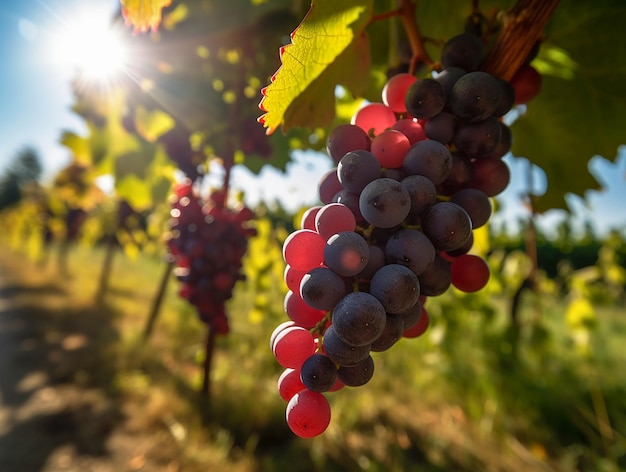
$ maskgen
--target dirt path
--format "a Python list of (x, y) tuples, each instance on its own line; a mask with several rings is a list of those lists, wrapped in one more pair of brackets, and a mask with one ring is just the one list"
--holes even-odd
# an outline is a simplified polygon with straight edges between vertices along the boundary
[[(23, 284), (19, 276), (19, 262), (12, 256), (0, 253), (0, 472), (46, 472), (69, 471), (83, 472), (134, 471), (138, 470), (175, 472), (182, 470), (175, 459), (176, 453), (172, 438), (164, 430), (146, 431), (136, 427), (134, 406), (102, 387), (113, 378), (110, 363), (106, 364), (107, 349), (118, 336), (107, 320), (90, 320), (79, 310), (63, 309), (64, 290), (43, 280), (35, 286)], [(161, 449), (160, 457), (154, 457), (153, 451)]]

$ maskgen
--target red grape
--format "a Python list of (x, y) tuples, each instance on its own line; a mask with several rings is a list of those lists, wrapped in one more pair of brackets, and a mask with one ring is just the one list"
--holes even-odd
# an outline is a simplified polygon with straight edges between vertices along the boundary
[(477, 255), (469, 254), (465, 254), (453, 260), (450, 267), (451, 279), (452, 285), (464, 292), (475, 292), (482, 289), (488, 282), (490, 275), (490, 270), (485, 260)]
[(383, 103), (397, 113), (406, 113), (405, 95), (409, 87), (417, 80), (416, 77), (408, 73), (402, 73), (392, 76), (386, 83), (382, 91), (382, 97)]
[(358, 110), (352, 117), (352, 124), (358, 126), (369, 134), (370, 130), (375, 137), (386, 129), (390, 128), (395, 123), (396, 119), (395, 113), (387, 106), (382, 103), (378, 103), (374, 102), (366, 105)]
[(286, 411), (286, 416), (287, 424), (294, 433), (300, 437), (305, 438), (311, 438), (319, 435), (326, 430), (330, 422), (331, 414), (330, 405), (324, 395), (320, 393), (307, 390), (302, 390), (294, 395), (288, 403)]

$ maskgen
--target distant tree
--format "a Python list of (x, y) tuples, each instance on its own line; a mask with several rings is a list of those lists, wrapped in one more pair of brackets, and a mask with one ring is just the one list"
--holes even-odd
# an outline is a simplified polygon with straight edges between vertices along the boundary
[(38, 182), (42, 173), (42, 167), (41, 160), (36, 150), (30, 147), (23, 147), (15, 156), (12, 161), (0, 177), (0, 210), (19, 202), (22, 197), (22, 192), (25, 185), (29, 183)]

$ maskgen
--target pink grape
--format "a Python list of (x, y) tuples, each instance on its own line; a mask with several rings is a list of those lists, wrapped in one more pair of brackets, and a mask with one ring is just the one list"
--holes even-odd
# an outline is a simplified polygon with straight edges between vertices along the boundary
[(290, 327), (295, 326), (295, 322), (293, 320), (289, 320), (281, 323), (275, 328), (270, 337), (270, 348), (273, 352), (274, 347), (274, 343), (278, 335), (284, 330)]
[(325, 240), (315, 231), (305, 229), (294, 231), (288, 236), (283, 245), (283, 255), (284, 261), (295, 269), (307, 271), (322, 264), (325, 244)]
[(284, 276), (284, 280), (289, 290), (296, 292), (298, 292), (301, 280), (307, 272), (306, 270), (299, 270), (294, 268), (287, 264), (285, 267)]
[(392, 127), (396, 120), (395, 113), (387, 106), (382, 103), (375, 102), (364, 106), (357, 111), (353, 116), (351, 122), (359, 127), (369, 134), (371, 129), (375, 137), (386, 129)]
[(405, 156), (411, 146), (409, 139), (402, 133), (396, 130), (386, 130), (381, 133), (372, 140), (371, 151), (376, 157), (382, 167), (389, 168), (397, 168), (402, 167)]
[(426, 133), (424, 126), (418, 121), (412, 118), (405, 118), (397, 121), (392, 127), (393, 130), (399, 131), (405, 135), (408, 138), (411, 145), (423, 140), (428, 139)]
[(310, 208), (306, 210), (303, 214), (301, 218), (301, 225), (300, 223), (301, 229), (316, 230), (315, 226), (315, 222), (316, 216), (319, 211), (323, 206), (318, 205)]
[(344, 231), (354, 231), (356, 227), (356, 218), (350, 209), (346, 206), (340, 203), (333, 203), (323, 206), (317, 214), (315, 220), (315, 228), (322, 238), (326, 240), (335, 234)]
[(281, 331), (276, 338), (273, 344), (273, 353), (279, 364), (285, 368), (290, 368), (299, 369), (305, 360), (316, 352), (317, 345), (311, 333), (305, 328), (298, 326), (292, 326)]
[(399, 73), (390, 78), (385, 85), (382, 91), (382, 95), (383, 103), (397, 113), (406, 113), (407, 111), (405, 101), (405, 96), (408, 89), (417, 79), (412, 74), (406, 73)]
[(284, 302), (284, 309), (290, 319), (294, 321), (296, 325), (309, 329), (315, 326), (318, 322), (322, 320), (325, 314), (325, 311), (313, 308), (306, 303), (299, 294), (299, 287), (296, 291), (290, 291), (285, 295)]
[(277, 387), (280, 395), (285, 401), (289, 402), (292, 397), (297, 393), (305, 389), (306, 389), (300, 378), (300, 371), (292, 368), (286, 368), (280, 376), (277, 382)]
[(323, 394), (305, 389), (295, 394), (290, 400), (287, 406), (286, 413), (286, 421), (291, 430), (298, 436), (304, 438), (311, 438), (319, 435), (325, 431), (330, 423), (331, 415), (330, 404)]

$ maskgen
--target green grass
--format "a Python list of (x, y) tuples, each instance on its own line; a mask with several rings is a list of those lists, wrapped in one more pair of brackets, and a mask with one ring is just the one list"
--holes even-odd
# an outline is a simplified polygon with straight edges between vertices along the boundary
[(205, 332), (192, 309), (176, 296), (176, 281), (171, 279), (156, 328), (147, 343), (142, 343), (142, 333), (165, 263), (157, 258), (142, 256), (134, 260), (116, 254), (109, 286), (101, 306), (94, 305), (98, 278), (104, 255), (102, 251), (78, 248), (71, 251), (68, 266), (71, 277), (59, 276), (53, 263), (45, 269), (17, 260), (15, 255), (2, 255), (20, 270), (16, 275), (25, 285), (51, 281), (64, 289), (61, 296), (39, 299), (40, 306), (56, 316), (70, 308), (76, 316), (93, 317), (92, 323), (110, 323), (111, 337), (104, 352), (92, 361), (106, 364), (107, 376), (93, 381), (104, 383), (111, 392), (142, 404), (145, 428), (161, 424), (180, 424), (188, 432), (179, 452), (186, 458), (187, 470), (206, 470), (212, 466), (223, 470), (262, 471), (284, 470), (298, 463), (299, 470), (442, 471), (506, 470), (613, 471), (626, 467), (626, 409), (626, 377), (622, 374), (626, 359), (626, 320), (620, 307), (612, 306), (597, 307), (597, 327), (589, 333), (588, 350), (577, 348), (565, 319), (565, 301), (527, 294), (520, 310), (523, 328), (516, 335), (510, 328), (506, 299), (491, 300), (476, 294), (460, 301), (453, 296), (427, 301), (433, 324), (423, 338), (402, 340), (389, 351), (375, 355), (376, 370), (373, 380), (364, 387), (328, 394), (334, 416), (326, 434), (309, 441), (295, 438), (284, 424), (284, 403), (276, 392), (276, 381), (281, 370), (268, 349), (269, 334), (286, 317), (282, 311), (283, 286), (278, 273), (263, 289), (262, 311), (259, 317), (259, 292), (252, 282), (242, 282), (228, 308), (231, 316), (231, 335), (218, 338), (212, 373), (211, 404), (206, 406), (198, 397)]

